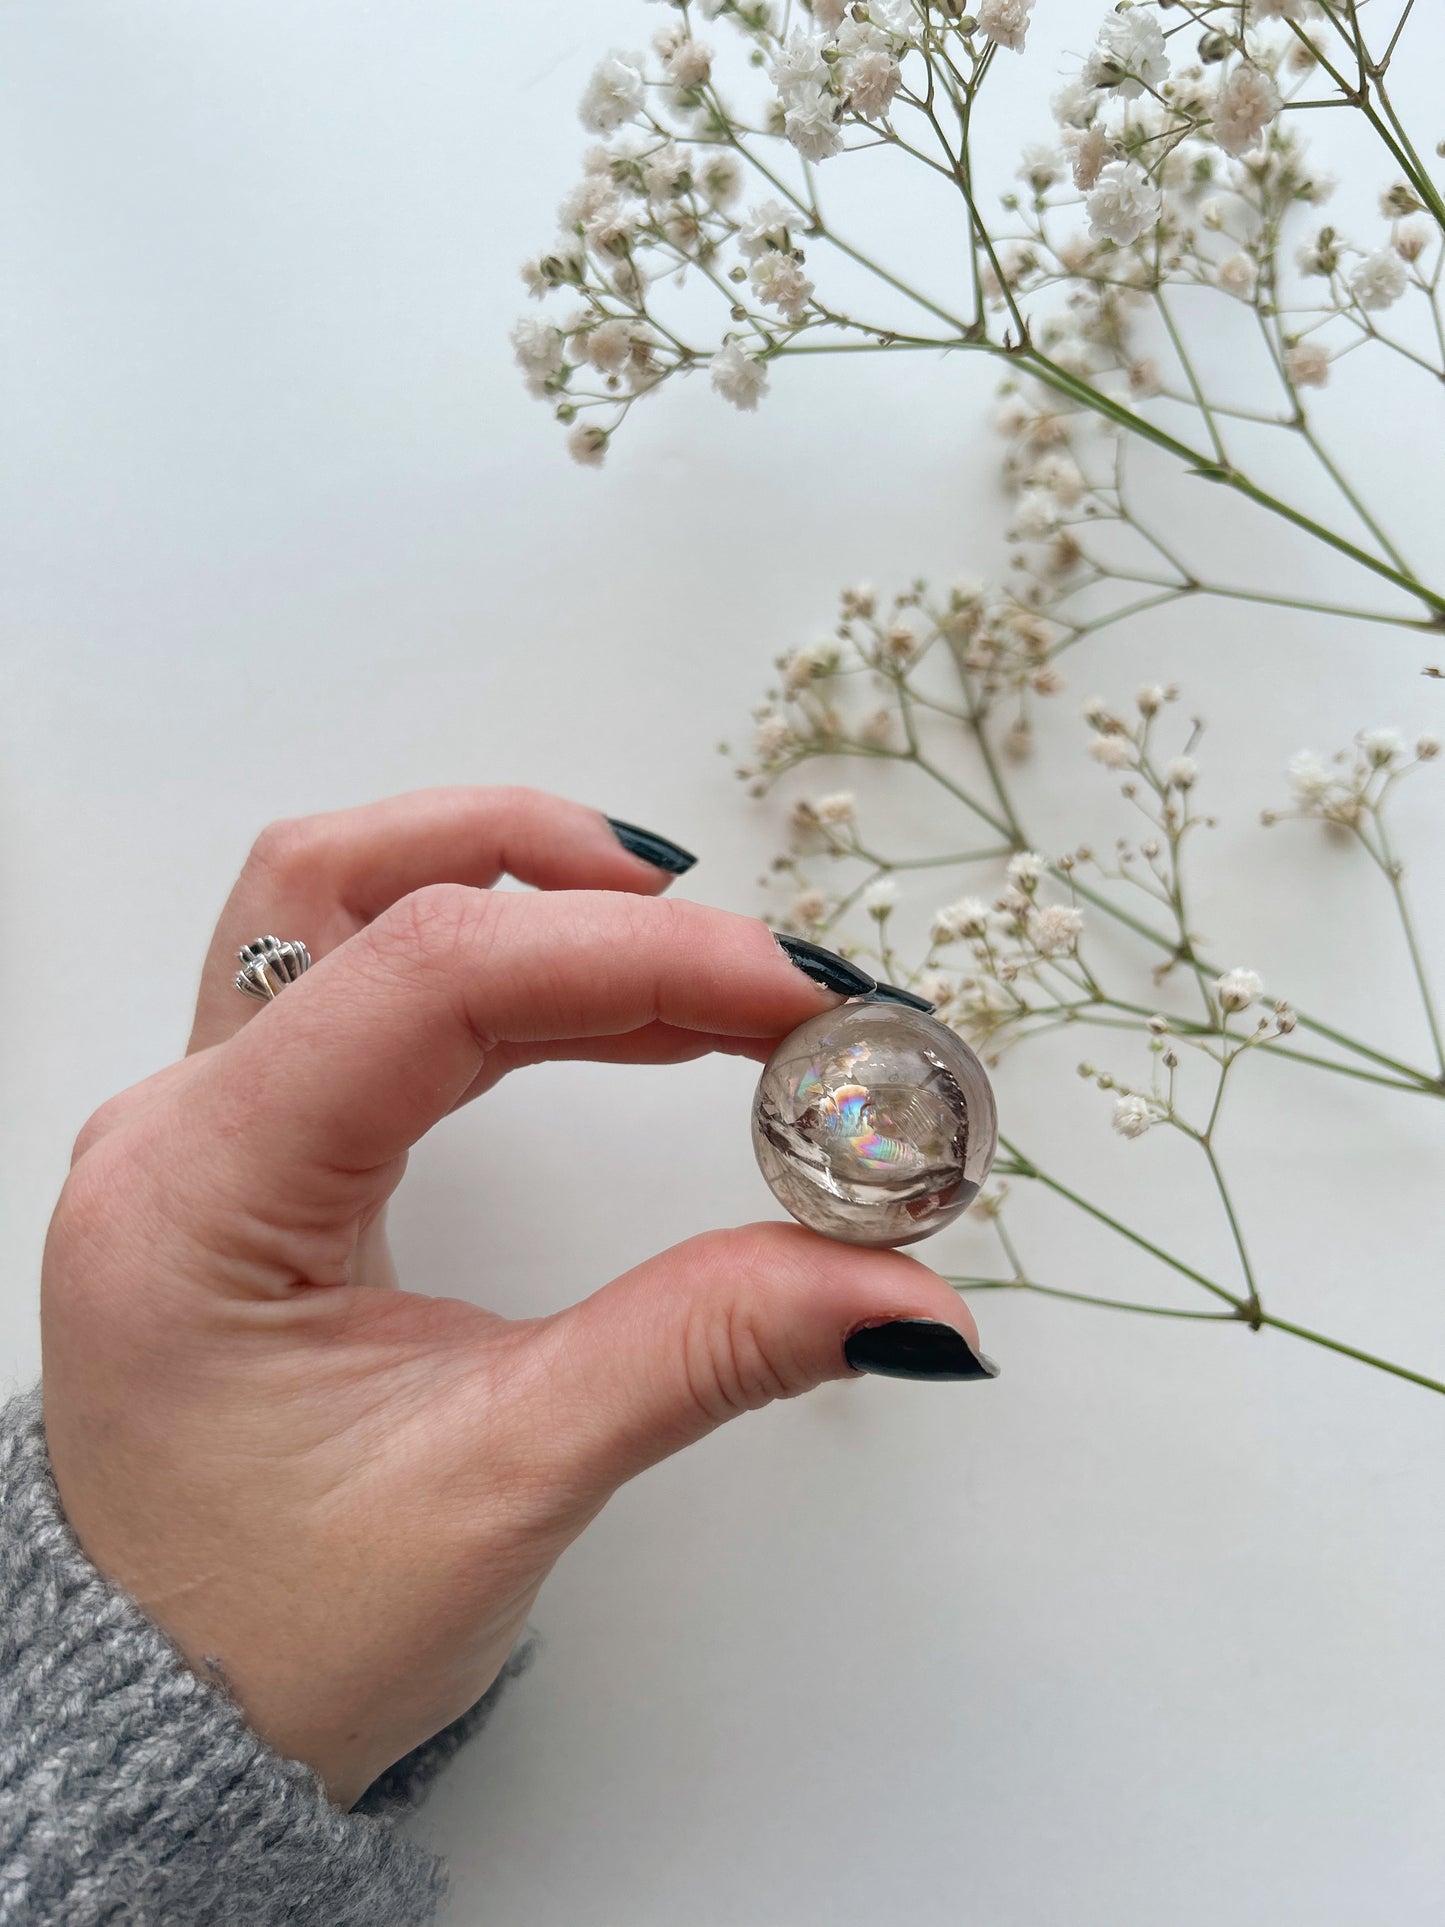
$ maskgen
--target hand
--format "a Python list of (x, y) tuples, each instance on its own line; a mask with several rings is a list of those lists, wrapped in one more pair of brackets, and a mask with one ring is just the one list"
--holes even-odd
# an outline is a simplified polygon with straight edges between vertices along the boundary
[[(45, 1419), (66, 1514), (91, 1558), (165, 1629), (197, 1671), (217, 1662), (250, 1722), (280, 1753), (315, 1766), (336, 1803), (349, 1806), (384, 1768), (465, 1711), (499, 1673), (549, 1569), (620, 1483), (738, 1414), (849, 1373), (842, 1345), (858, 1327), (930, 1319), (976, 1343), (973, 1322), (950, 1288), (908, 1256), (836, 1246), (794, 1225), (770, 1223), (695, 1237), (554, 1316), (511, 1322), (469, 1303), (399, 1292), (383, 1221), (411, 1144), (515, 1068), (553, 1058), (665, 1063), (716, 1050), (763, 1058), (780, 1035), (836, 1000), (789, 962), (762, 923), (690, 903), (658, 901), (668, 876), (625, 851), (599, 813), (527, 791), (451, 790), (281, 825), (262, 834), (226, 907), (207, 964), (188, 1057), (105, 1104), (83, 1129), (47, 1241), (43, 1293)], [(271, 1005), (250, 1005), (232, 987), (234, 950), (266, 929), (308, 941), (317, 964)], [(528, 894), (488, 889), (503, 871), (541, 888)]]

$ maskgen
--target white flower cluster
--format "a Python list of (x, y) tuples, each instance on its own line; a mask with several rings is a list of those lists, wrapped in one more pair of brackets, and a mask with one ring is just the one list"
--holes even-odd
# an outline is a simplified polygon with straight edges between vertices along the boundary
[[(1077, 950), (1084, 928), (1084, 912), (1074, 903), (1039, 901), (1039, 889), (1050, 866), (1039, 853), (1024, 850), (1007, 861), (1005, 888), (991, 901), (970, 894), (935, 910), (931, 925), (931, 946), (925, 970), (942, 1018), (976, 1041), (1000, 1044), (1024, 1034), (1028, 1021), (1052, 993), (1039, 987), (1050, 971), (1061, 971), (1064, 984), (1078, 981)], [(949, 954), (962, 947), (969, 952), (969, 961), (960, 967)]]
[[(561, 206), (561, 238), (523, 270), (530, 293), (573, 299), (572, 311), (513, 336), (528, 387), (551, 404), (580, 460), (598, 462), (635, 397), (675, 374), (709, 366), (714, 392), (742, 412), (755, 411), (798, 332), (820, 331), (820, 345), (891, 346), (891, 330), (841, 314), (819, 299), (806, 252), (832, 241), (799, 170), (843, 151), (895, 143), (922, 153), (940, 137), (939, 102), (959, 109), (992, 48), (1025, 49), (1033, 0), (982, 0), (973, 11), (903, 0), (810, 0), (788, 11), (765, 0), (708, 0), (673, 12), (647, 53), (613, 51), (597, 66), (580, 103), (584, 126), (607, 142), (587, 155), (583, 180)], [(1437, 286), (1439, 232), (1415, 220), (1422, 206), (1410, 182), (1398, 182), (1381, 200), (1391, 231), (1385, 244), (1356, 248), (1323, 229), (1301, 256), (1302, 269), (1330, 281), (1330, 306), (1302, 305), (1292, 331), (1278, 272), (1265, 277), (1265, 255), (1292, 203), (1319, 204), (1329, 186), (1309, 168), (1282, 110), (1312, 61), (1295, 31), (1300, 5), (1253, 6), (1220, 31), (1213, 3), (1197, 10), (1205, 32), (1182, 65), (1162, 0), (1142, 0), (1106, 12), (1078, 75), (1055, 95), (1055, 141), (1029, 147), (1019, 172), (1030, 198), (1019, 232), (974, 248), (981, 300), (1015, 335), (1021, 322), (1058, 368), (1096, 387), (1118, 379), (1130, 408), (1149, 400), (1171, 379), (1133, 339), (1152, 292), (1171, 281), (1202, 283), (1251, 306), (1268, 294), (1282, 321), (1277, 357), (1296, 393), (1323, 385), (1346, 343), (1330, 330), (1342, 321), (1367, 337), (1411, 288)], [(731, 31), (769, 88), (761, 129), (728, 107), (723, 56), (695, 34), (701, 19)], [(1049, 487), (1019, 502), (1017, 539), (1052, 543), (1050, 573), (1060, 578), (1078, 563), (1076, 540), (1054, 540), (1076, 507)], [(696, 309), (666, 312), (673, 286), (692, 276), (725, 295), (730, 308), (716, 336), (696, 340)], [(757, 144), (783, 140), (794, 152), (765, 166)], [(1081, 205), (1088, 227), (1061, 226)]]
[(813, 10), (822, 32), (794, 31), (777, 50), (769, 66), (785, 136), (807, 161), (822, 162), (842, 150), (844, 127), (850, 118), (871, 122), (885, 121), (902, 81), (902, 60), (921, 36), (921, 17), (907, 0), (871, 0), (866, 8), (838, 9)]
[(1365, 832), (1396, 783), (1424, 764), (1435, 761), (1441, 753), (1441, 740), (1431, 735), (1420, 736), (1411, 749), (1399, 732), (1388, 727), (1359, 731), (1351, 747), (1327, 760), (1311, 750), (1302, 750), (1290, 760), (1286, 772), (1295, 803), (1292, 811), (1265, 811), (1266, 825), (1288, 816), (1310, 817), (1346, 830)]

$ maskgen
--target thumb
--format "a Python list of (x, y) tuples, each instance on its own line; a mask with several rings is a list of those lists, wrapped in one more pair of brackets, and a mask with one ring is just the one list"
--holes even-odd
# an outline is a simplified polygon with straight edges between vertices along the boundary
[(979, 1353), (975, 1321), (954, 1290), (928, 1268), (900, 1252), (841, 1245), (795, 1224), (762, 1223), (698, 1237), (660, 1254), (548, 1322), (550, 1411), (566, 1415), (561, 1445), (576, 1481), (604, 1493), (740, 1414), (859, 1372), (940, 1380), (977, 1380), (997, 1376), (997, 1368)]

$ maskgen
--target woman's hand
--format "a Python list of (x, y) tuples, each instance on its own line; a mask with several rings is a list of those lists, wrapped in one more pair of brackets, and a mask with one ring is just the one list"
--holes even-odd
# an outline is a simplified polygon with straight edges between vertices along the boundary
[[(779, 1036), (834, 1000), (788, 961), (762, 923), (658, 896), (668, 875), (626, 852), (600, 813), (527, 791), (447, 790), (273, 827), (260, 838), (223, 914), (205, 972), (189, 1056), (103, 1106), (82, 1131), (46, 1247), (43, 1307), (46, 1427), (60, 1495), (88, 1555), (159, 1623), (199, 1671), (217, 1666), (255, 1728), (282, 1754), (313, 1764), (339, 1805), (473, 1703), (500, 1671), (550, 1567), (621, 1482), (738, 1414), (849, 1373), (842, 1345), (859, 1326), (932, 1319), (975, 1341), (974, 1324), (950, 1288), (909, 1257), (834, 1245), (794, 1225), (769, 1223), (693, 1238), (552, 1317), (510, 1322), (469, 1303), (398, 1292), (383, 1220), (411, 1147), (438, 1120), (518, 1067), (555, 1057), (673, 1063), (714, 1049), (762, 1058)], [(266, 929), (307, 941), (317, 964), (272, 1005), (251, 1005), (233, 989), (234, 951)], [(503, 872), (541, 887), (529, 895), (488, 889)]]

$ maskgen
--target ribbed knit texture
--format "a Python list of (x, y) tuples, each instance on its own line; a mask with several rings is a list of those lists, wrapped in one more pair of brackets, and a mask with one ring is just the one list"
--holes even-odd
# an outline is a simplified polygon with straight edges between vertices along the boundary
[(0, 1927), (419, 1927), (433, 1918), (446, 1883), (442, 1864), (396, 1829), (396, 1819), (419, 1800), (440, 1766), (483, 1724), (503, 1686), (530, 1660), (531, 1646), (519, 1649), (487, 1696), (462, 1720), (391, 1768), (350, 1814), (333, 1807), (313, 1770), (278, 1756), (254, 1734), (224, 1692), (193, 1674), (165, 1636), (87, 1560), (63, 1516), (49, 1466), (37, 1393), (0, 1408)]

